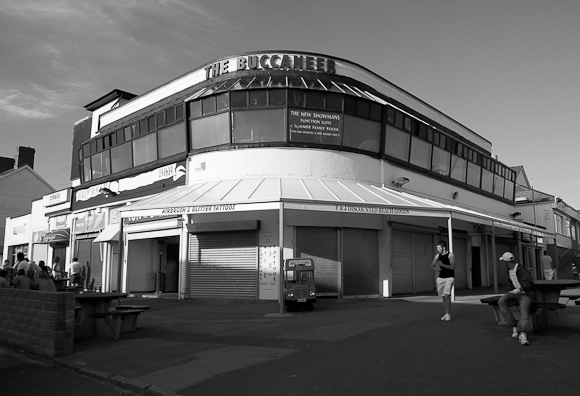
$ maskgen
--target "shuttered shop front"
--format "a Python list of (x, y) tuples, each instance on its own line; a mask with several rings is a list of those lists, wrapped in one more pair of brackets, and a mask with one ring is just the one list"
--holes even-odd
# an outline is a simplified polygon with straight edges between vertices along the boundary
[(434, 271), (429, 267), (436, 253), (433, 234), (394, 229), (392, 233), (391, 267), (392, 269), (392, 294), (408, 294), (424, 292), (430, 292), (436, 290)]
[(219, 232), (190, 234), (189, 253), (190, 267), (189, 276), (190, 298), (221, 298), (244, 299), (258, 299), (258, 238), (256, 230), (246, 232)]

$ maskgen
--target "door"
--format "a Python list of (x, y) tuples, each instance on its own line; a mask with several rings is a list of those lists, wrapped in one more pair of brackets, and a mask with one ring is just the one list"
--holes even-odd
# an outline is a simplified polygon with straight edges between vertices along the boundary
[(334, 228), (314, 227), (297, 227), (296, 232), (296, 256), (299, 258), (313, 258), (315, 265), (315, 282), (317, 290), (317, 294), (321, 296), (338, 296), (340, 275), (339, 255), (339, 243), (338, 230)]

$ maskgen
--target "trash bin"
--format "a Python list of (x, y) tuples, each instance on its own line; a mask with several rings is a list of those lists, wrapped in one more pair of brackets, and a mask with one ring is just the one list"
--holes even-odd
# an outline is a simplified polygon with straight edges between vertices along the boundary
[(155, 275), (155, 293), (164, 293), (165, 291), (165, 273), (161, 272), (157, 272)]

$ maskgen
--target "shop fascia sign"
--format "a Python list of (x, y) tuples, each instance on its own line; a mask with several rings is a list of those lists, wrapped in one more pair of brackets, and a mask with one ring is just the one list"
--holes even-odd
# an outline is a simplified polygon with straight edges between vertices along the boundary
[(210, 79), (232, 72), (248, 70), (265, 70), (269, 69), (294, 70), (321, 72), (332, 74), (336, 73), (336, 65), (334, 61), (327, 58), (314, 56), (283, 54), (264, 54), (260, 55), (248, 55), (235, 58), (226, 59), (212, 64), (204, 68), (206, 75), (206, 80)]
[(101, 189), (108, 189), (116, 194), (120, 194), (124, 191), (128, 191), (147, 186), (163, 180), (170, 179), (175, 181), (185, 176), (186, 170), (184, 166), (174, 163), (135, 176), (104, 183), (96, 185), (86, 189), (78, 190), (75, 195), (76, 202), (81, 201), (86, 201), (101, 194)]
[(69, 202), (70, 198), (70, 189), (67, 189), (59, 191), (43, 196), (43, 205), (44, 207), (48, 207), (60, 204)]

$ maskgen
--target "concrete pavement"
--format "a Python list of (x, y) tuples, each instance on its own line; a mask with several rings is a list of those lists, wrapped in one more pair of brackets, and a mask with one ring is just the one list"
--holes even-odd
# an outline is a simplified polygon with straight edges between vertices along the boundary
[[(162, 298), (130, 298), (130, 303), (151, 305), (152, 309), (140, 315), (137, 332), (123, 334), (120, 340), (91, 338), (75, 341), (74, 354), (54, 360), (57, 364), (136, 393), (153, 395), (244, 394), (243, 390), (265, 394), (345, 394), (378, 392), (382, 394), (435, 394), (436, 389), (453, 394), (504, 394), (503, 390), (522, 395), (521, 389), (510, 387), (508, 373), (525, 380), (528, 391), (544, 389), (552, 394), (577, 394), (576, 381), (568, 381), (568, 368), (577, 367), (580, 362), (574, 351), (580, 347), (580, 329), (553, 324), (546, 332), (530, 337), (531, 347), (522, 347), (510, 337), (510, 329), (495, 325), (491, 308), (479, 303), (479, 299), (492, 294), (492, 290), (479, 290), (463, 296), (459, 291), (450, 322), (441, 322), (442, 305), (438, 297), (431, 295), (385, 299), (349, 300), (320, 299), (313, 311), (280, 315), (278, 303), (181, 301)], [(551, 381), (542, 380), (542, 371), (551, 372)], [(580, 307), (569, 305), (566, 311), (579, 311)], [(480, 379), (493, 372), (488, 382)], [(444, 387), (454, 385), (455, 393)], [(555, 380), (560, 388), (554, 393)]]

